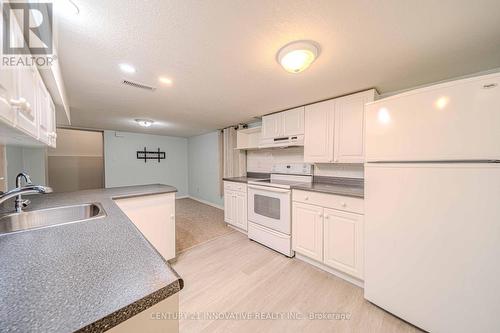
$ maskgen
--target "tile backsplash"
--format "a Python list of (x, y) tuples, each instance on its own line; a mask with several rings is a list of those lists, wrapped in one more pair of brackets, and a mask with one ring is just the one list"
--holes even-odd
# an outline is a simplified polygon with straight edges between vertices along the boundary
[(364, 178), (364, 168), (363, 164), (315, 164), (314, 169), (314, 175), (317, 176), (337, 177), (358, 178)]
[[(273, 164), (278, 163), (303, 163), (304, 161), (303, 157), (304, 153), (303, 147), (290, 147), (292, 148), (278, 149), (273, 149), (253, 150), (247, 151), (247, 172), (255, 172), (270, 173)], [(314, 174), (317, 176), (337, 177), (358, 178), (364, 178), (364, 168), (362, 164), (315, 164), (314, 169)]]
[(278, 149), (271, 149), (253, 150), (247, 151), (247, 172), (257, 172), (270, 173), (273, 164), (280, 163), (303, 163), (303, 147), (290, 147), (292, 148)]

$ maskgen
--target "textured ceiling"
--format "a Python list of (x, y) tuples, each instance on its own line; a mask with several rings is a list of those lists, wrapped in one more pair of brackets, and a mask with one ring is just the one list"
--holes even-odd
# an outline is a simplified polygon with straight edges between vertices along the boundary
[[(89, 0), (73, 0), (80, 6), (80, 15), (60, 17), (58, 31), (59, 53), (65, 82), (69, 97), (73, 126), (130, 131), (179, 136), (191, 136), (237, 123), (250, 121), (256, 116), (372, 87), (384, 93), (500, 67), (500, 1), (496, 0), (416, 0), (316, 1), (294, 0), (179, 0), (175, 1)], [(314, 40), (321, 45), (321, 55), (307, 71), (297, 75), (287, 73), (276, 63), (276, 52), (288, 42), (302, 39)], [(157, 86), (155, 93), (120, 85), (123, 78)], [(143, 129), (133, 122), (133, 118), (151, 118), (158, 122), (151, 128)], [(132, 64), (138, 69), (134, 75), (123, 75), (117, 65), (123, 62)], [(157, 79), (160, 74), (174, 79), (171, 87), (160, 86)]]

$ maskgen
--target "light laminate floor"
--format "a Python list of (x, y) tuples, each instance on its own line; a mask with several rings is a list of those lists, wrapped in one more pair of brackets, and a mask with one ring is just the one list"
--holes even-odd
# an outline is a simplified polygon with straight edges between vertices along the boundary
[[(419, 330), (364, 300), (362, 289), (318, 269), (297, 259), (290, 259), (247, 239), (245, 235), (235, 232), (202, 244), (180, 254), (174, 268), (185, 281), (185, 288), (180, 292), (181, 332), (358, 332), (420, 332)], [(244, 320), (244, 315), (260, 316), (262, 319)], [(315, 313), (320, 319), (312, 320), (308, 319), (310, 313)], [(294, 315), (296, 319), (276, 319), (281, 316)], [(345, 316), (343, 320), (335, 319), (335, 314)], [(297, 319), (305, 315), (306, 319)]]

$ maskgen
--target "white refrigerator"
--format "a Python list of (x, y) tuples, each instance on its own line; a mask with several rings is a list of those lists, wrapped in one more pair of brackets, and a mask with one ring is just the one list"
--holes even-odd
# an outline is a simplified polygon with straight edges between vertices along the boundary
[(366, 106), (365, 222), (365, 299), (424, 330), (431, 332), (500, 332), (500, 162), (500, 73), (445, 83), (408, 92), (371, 103)]

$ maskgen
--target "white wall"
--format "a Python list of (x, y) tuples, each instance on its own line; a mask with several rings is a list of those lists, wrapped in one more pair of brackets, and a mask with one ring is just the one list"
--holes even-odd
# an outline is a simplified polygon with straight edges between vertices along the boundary
[(48, 148), (48, 182), (55, 192), (66, 192), (100, 188), (104, 188), (104, 167), (103, 144), (103, 133), (99, 131), (89, 131), (70, 129), (58, 129), (58, 141), (57, 148)]
[(7, 186), (9, 190), (15, 188), (15, 179), (18, 173), (25, 172), (30, 175), (30, 177), (33, 183), (39, 185), (46, 185), (46, 148), (32, 148), (17, 146), (6, 146), (5, 154), (6, 154), (7, 180)]
[(219, 131), (188, 138), (188, 146), (189, 156), (188, 160), (189, 172), (189, 194), (190, 196), (213, 204), (217, 206), (223, 206), (223, 199), (220, 195), (219, 190), (219, 149), (218, 145), (219, 135)]
[[(143, 134), (123, 132), (105, 131), (104, 136), (105, 172), (105, 187), (113, 187), (135, 185), (153, 184), (157, 183), (171, 185), (178, 189), (177, 196), (186, 196), (188, 193), (188, 139), (184, 138)], [(145, 146), (148, 150), (156, 150), (159, 148), (166, 153), (166, 159), (159, 162), (152, 160), (148, 160), (147, 163), (136, 158), (136, 151), (144, 149)]]

